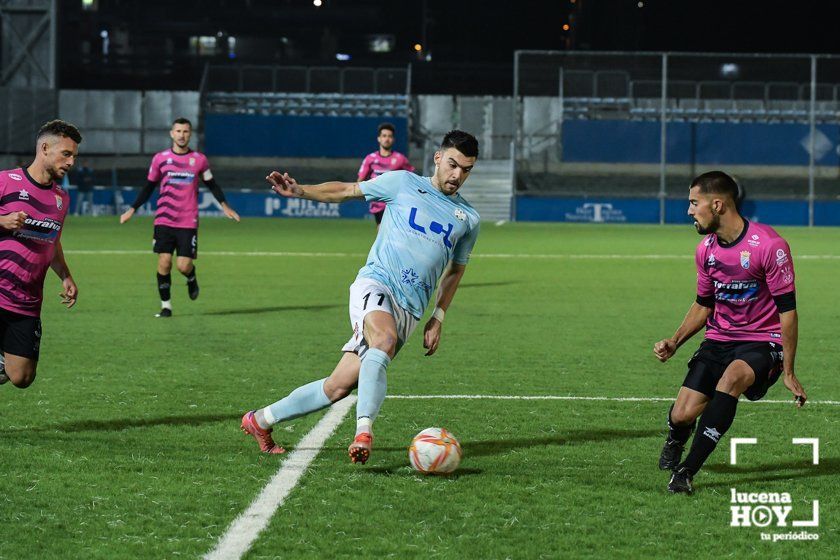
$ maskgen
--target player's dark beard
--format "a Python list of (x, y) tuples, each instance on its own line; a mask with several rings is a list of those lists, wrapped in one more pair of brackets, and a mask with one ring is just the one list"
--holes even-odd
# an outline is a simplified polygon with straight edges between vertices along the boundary
[(695, 226), (699, 235), (706, 235), (711, 233), (715, 233), (720, 227), (720, 215), (716, 213), (713, 213), (713, 217), (708, 225), (704, 227), (699, 224), (699, 222), (695, 222)]

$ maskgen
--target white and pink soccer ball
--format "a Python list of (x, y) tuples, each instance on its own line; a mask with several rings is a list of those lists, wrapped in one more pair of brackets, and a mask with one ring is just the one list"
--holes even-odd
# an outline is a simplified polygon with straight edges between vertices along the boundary
[(424, 474), (448, 474), (453, 472), (458, 468), (462, 455), (461, 447), (457, 439), (444, 428), (428, 428), (418, 433), (413, 439), (409, 451), (409, 457), (411, 465), (414, 469)]

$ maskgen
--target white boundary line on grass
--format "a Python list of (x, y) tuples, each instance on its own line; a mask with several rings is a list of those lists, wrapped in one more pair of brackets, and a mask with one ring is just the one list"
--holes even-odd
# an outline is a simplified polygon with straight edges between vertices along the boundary
[[(624, 402), (667, 402), (674, 401), (676, 397), (617, 397), (595, 396), (531, 395), (388, 395), (387, 399), (426, 400), (436, 399), (489, 400), (544, 400), (567, 401), (601, 401)], [(783, 404), (794, 405), (793, 400), (777, 400), (765, 399), (757, 401), (751, 401), (745, 400), (744, 402), (771, 404)], [(808, 400), (806, 404), (831, 405), (840, 405), (840, 401), (826, 400)]]
[[(298, 443), (296, 447), (282, 463), (281, 467), (246, 510), (235, 519), (214, 548), (204, 556), (204, 560), (239, 560), (246, 554), (261, 532), (266, 528), (274, 514), (284, 502), (329, 438), (341, 423), (356, 401), (356, 396), (352, 395), (335, 404), (310, 432)], [(436, 399), (451, 400), (523, 400), (578, 401), (647, 402), (665, 402), (674, 400), (669, 397), (625, 397), (538, 395), (388, 395), (387, 399), (418, 400), (432, 400)], [(754, 402), (773, 404), (794, 404), (787, 400), (763, 400)], [(840, 401), (809, 401), (809, 404), (840, 405)]]
[[(526, 254), (493, 253), (481, 254), (477, 253), (472, 256), (478, 258), (521, 259), (560, 259), (583, 260), (684, 260), (695, 259), (693, 254), (676, 255), (666, 254)], [(332, 258), (355, 257), (365, 257), (368, 253), (328, 252), (300, 252), (278, 251), (202, 251), (202, 255), (209, 256), (270, 257), (327, 257)], [(146, 255), (151, 253), (146, 250), (65, 250), (64, 254), (89, 255)], [(796, 255), (796, 260), (840, 260), (840, 255)]]
[(283, 503), (322, 448), (326, 441), (341, 423), (356, 401), (356, 397), (352, 395), (334, 405), (310, 432), (297, 444), (295, 448), (282, 463), (280, 468), (249, 507), (233, 521), (214, 549), (204, 556), (204, 560), (217, 560), (240, 559), (245, 555), (262, 530), (266, 528), (273, 515)]

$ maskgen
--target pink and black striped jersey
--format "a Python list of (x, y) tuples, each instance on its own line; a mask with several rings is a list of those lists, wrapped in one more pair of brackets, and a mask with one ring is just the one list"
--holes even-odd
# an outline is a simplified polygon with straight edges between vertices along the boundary
[(212, 178), (207, 157), (198, 152), (192, 151), (185, 154), (176, 154), (169, 149), (158, 153), (153, 157), (148, 175), (148, 181), (161, 182), (154, 225), (192, 229), (198, 227), (198, 185), (200, 179), (208, 180)]
[(0, 228), (0, 307), (22, 315), (39, 316), (42, 304), (44, 279), (53, 259), (56, 245), (59, 241), (69, 205), (69, 194), (56, 184), (40, 185), (22, 167), (12, 170), (0, 171), (0, 216), (22, 211), (28, 216), (23, 226), (18, 230), (10, 231)]

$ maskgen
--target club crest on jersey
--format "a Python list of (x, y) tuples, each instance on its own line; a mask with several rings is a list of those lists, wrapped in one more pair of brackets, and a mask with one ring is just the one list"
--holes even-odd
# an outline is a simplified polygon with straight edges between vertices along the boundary
[(13, 173), (9, 173), (8, 176), (9, 177), (14, 180), (16, 181), (20, 181), (22, 180), (22, 176), (18, 174)]
[(189, 157), (189, 166), (194, 166), (195, 164), (195, 158), (191, 157), (190, 159)]
[(19, 200), (25, 200), (23, 201), (29, 200), (30, 196), (28, 192), (24, 189), (22, 189), (19, 193)]
[(166, 162), (167, 164), (171, 164), (173, 163), (173, 159), (171, 158), (167, 158)]
[(460, 208), (456, 208), (454, 212), (454, 217), (460, 221), (465, 221), (467, 216), (465, 212), (461, 209)]
[(745, 269), (749, 269), (750, 265), (750, 259), (751, 253), (748, 251), (740, 251), (740, 261), (741, 267)]
[(59, 195), (55, 195), (56, 205), (59, 211), (60, 210), (63, 208), (63, 201), (61, 196)]
[(714, 254), (710, 254), (705, 264), (709, 267), (714, 267), (716, 264), (716, 258)]

